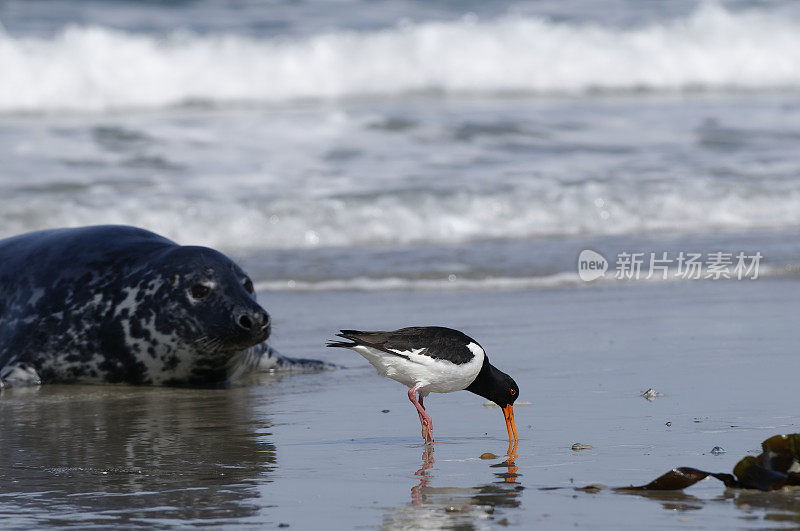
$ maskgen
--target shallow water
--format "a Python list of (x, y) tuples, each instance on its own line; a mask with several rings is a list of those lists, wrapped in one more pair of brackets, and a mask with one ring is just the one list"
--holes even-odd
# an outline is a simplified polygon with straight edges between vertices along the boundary
[[(718, 529), (796, 526), (800, 521), (800, 496), (795, 492), (763, 493), (729, 491), (711, 479), (683, 492), (640, 495), (576, 492), (573, 487), (599, 483), (611, 486), (642, 484), (678, 465), (728, 473), (744, 454), (760, 452), (759, 442), (776, 433), (797, 432), (795, 325), (789, 316), (800, 291), (800, 285), (792, 279), (643, 285), (628, 287), (485, 292), (261, 293), (261, 299), (276, 317), (274, 344), (287, 354), (324, 357), (348, 368), (315, 374), (261, 375), (227, 391), (109, 386), (56, 386), (6, 390), (0, 399), (0, 517), (6, 526), (19, 529), (41, 524), (96, 526), (148, 524), (159, 527), (190, 524), (290, 526), (303, 529), (330, 525), (371, 528), (456, 527), (483, 529), (507, 524), (614, 529), (630, 526)], [(529, 406), (517, 406), (516, 419), (521, 438), (513, 468), (506, 463), (505, 427), (499, 410), (483, 407), (483, 400), (468, 393), (429, 396), (427, 403), (439, 442), (430, 453), (422, 446), (418, 421), (401, 385), (378, 377), (367, 363), (350, 352), (320, 347), (340, 327), (384, 328), (418, 323), (453, 325), (480, 340), (495, 364), (514, 375)], [(663, 394), (650, 403), (639, 395), (650, 386)], [(575, 442), (594, 446), (574, 453)], [(711, 455), (714, 446), (722, 446), (728, 453)], [(500, 456), (481, 461), (485, 451)]]

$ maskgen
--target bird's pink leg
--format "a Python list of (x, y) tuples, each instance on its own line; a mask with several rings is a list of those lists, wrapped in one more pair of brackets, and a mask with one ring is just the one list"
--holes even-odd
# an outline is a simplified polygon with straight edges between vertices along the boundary
[(433, 434), (433, 426), (432, 417), (428, 415), (423, 403), (424, 397), (419, 393), (418, 401), (423, 410), (423, 417), (424, 419), (423, 426), (427, 425), (427, 430), (428, 432), (427, 437), (423, 432), (423, 437), (429, 442), (434, 443)]
[(422, 403), (423, 399), (422, 395), (417, 401), (417, 392), (420, 386), (418, 385), (411, 388), (408, 392), (409, 399), (414, 405), (419, 415), (422, 428), (422, 435), (426, 443), (432, 443), (433, 439), (432, 418), (426, 413)]
[(427, 432), (425, 424), (425, 418), (427, 415), (424, 411), (424, 406), (420, 402), (422, 401), (417, 401), (417, 391), (420, 386), (415, 386), (409, 390), (408, 395), (409, 399), (414, 405), (417, 410), (420, 421), (422, 428), (422, 434), (423, 438), (427, 441)]

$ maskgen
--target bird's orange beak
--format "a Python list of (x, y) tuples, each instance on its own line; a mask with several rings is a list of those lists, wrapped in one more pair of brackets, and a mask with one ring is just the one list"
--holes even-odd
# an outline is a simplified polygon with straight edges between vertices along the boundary
[(509, 441), (517, 441), (518, 439), (517, 433), (514, 420), (513, 405), (509, 403), (503, 410), (504, 415), (507, 427)]

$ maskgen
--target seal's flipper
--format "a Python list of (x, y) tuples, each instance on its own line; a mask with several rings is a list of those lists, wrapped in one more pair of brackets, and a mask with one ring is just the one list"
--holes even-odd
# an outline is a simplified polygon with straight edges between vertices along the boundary
[(266, 369), (262, 369), (262, 364), (259, 365), (259, 371), (277, 371), (296, 372), (309, 371), (307, 372), (328, 370), (342, 368), (340, 366), (319, 360), (300, 358), (292, 358), (280, 355), (273, 361), (273, 365)]
[(230, 377), (227, 383), (233, 382), (252, 372), (308, 372), (340, 368), (339, 366), (318, 360), (290, 358), (282, 355), (265, 341), (234, 356), (228, 366), (228, 373)]
[(34, 367), (28, 363), (24, 362), (13, 362), (0, 369), (0, 388), (8, 386), (20, 387), (25, 386), (34, 386), (41, 385), (42, 381), (38, 373)]
[(256, 370), (260, 372), (285, 371), (316, 371), (334, 369), (339, 367), (333, 364), (318, 360), (311, 359), (291, 358), (282, 355), (270, 346), (265, 344), (266, 348), (261, 353)]

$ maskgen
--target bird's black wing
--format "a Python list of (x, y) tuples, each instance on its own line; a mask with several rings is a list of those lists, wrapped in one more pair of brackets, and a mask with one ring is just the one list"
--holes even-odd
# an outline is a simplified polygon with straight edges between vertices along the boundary
[(459, 331), (442, 327), (409, 327), (393, 331), (370, 331), (342, 330), (337, 336), (350, 340), (352, 343), (337, 341), (328, 342), (328, 346), (350, 348), (357, 345), (362, 345), (372, 347), (388, 353), (410, 359), (404, 352), (414, 352), (419, 355), (425, 355), (437, 360), (445, 360), (458, 365), (467, 363), (473, 359), (476, 354), (466, 346), (471, 343), (478, 344), (474, 340)]
[(371, 347), (393, 355), (401, 357), (410, 360), (408, 356), (396, 351), (391, 350), (391, 347), (386, 346), (388, 336), (392, 332), (383, 332), (379, 331), (371, 332), (351, 330), (341, 330), (337, 336), (350, 340), (352, 342), (336, 341), (329, 341), (326, 346), (331, 347), (351, 348), (360, 345)]

